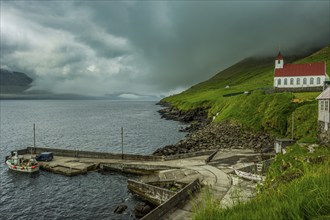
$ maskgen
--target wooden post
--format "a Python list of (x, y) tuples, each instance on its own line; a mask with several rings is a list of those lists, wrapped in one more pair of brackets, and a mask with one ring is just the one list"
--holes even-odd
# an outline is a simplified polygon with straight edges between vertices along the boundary
[(123, 146), (123, 127), (121, 127), (121, 140), (122, 154), (122, 159), (124, 159), (124, 155)]
[(292, 140), (294, 140), (294, 111), (292, 114)]
[[(36, 151), (36, 143), (35, 130), (35, 124), (33, 124), (34, 140), (34, 146), (33, 144), (34, 148), (35, 153)], [(31, 148), (31, 152), (32, 154), (32, 150)]]

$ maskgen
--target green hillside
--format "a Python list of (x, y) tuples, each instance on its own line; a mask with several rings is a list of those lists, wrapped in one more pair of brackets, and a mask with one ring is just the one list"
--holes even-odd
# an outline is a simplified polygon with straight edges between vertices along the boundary
[[(209, 117), (217, 115), (215, 122), (226, 120), (234, 121), (246, 127), (257, 131), (264, 130), (279, 136), (291, 136), (291, 116), (294, 111), (295, 127), (295, 138), (304, 140), (304, 141), (316, 139), (317, 123), (317, 102), (314, 100), (319, 93), (315, 92), (305, 93), (271, 93), (273, 81), (274, 58), (248, 58), (219, 73), (210, 79), (194, 86), (180, 94), (168, 97), (162, 100), (183, 111), (201, 107), (208, 109)], [(289, 58), (284, 57), (284, 61), (288, 63), (288, 59), (297, 63), (304, 62), (318, 62), (322, 61), (327, 63), (327, 73), (330, 74), (330, 45), (307, 57), (301, 59)], [(250, 95), (241, 94), (234, 96), (225, 96), (227, 95), (246, 91), (251, 91)], [(224, 87), (229, 86), (229, 88)]]

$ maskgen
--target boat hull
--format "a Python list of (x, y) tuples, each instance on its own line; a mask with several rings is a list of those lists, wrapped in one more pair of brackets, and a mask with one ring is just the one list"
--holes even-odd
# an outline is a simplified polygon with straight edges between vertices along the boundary
[(240, 177), (245, 179), (254, 181), (258, 182), (262, 182), (264, 179), (264, 177), (260, 175), (248, 173), (249, 172), (238, 171), (240, 170), (235, 170), (236, 175)]
[(15, 171), (25, 173), (31, 173), (38, 172), (39, 170), (39, 165), (28, 166), (20, 165), (16, 165), (12, 164), (8, 159), (6, 162), (6, 163), (9, 169)]

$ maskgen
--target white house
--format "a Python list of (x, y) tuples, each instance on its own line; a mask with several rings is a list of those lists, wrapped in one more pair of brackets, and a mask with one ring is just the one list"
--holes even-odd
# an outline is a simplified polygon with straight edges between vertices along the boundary
[(317, 98), (318, 102), (319, 102), (318, 121), (324, 122), (325, 124), (324, 129), (326, 130), (330, 129), (329, 122), (330, 124), (330, 87), (329, 87), (321, 93)]
[(309, 88), (322, 88), (326, 79), (326, 64), (323, 62), (312, 63), (294, 64), (285, 64), (282, 56), (280, 51), (275, 61), (274, 80), (274, 87), (284, 89), (295, 89), (302, 88), (300, 89)]
[(318, 111), (318, 126), (319, 138), (321, 142), (330, 144), (330, 87), (329, 87), (321, 93), (317, 98), (319, 104)]

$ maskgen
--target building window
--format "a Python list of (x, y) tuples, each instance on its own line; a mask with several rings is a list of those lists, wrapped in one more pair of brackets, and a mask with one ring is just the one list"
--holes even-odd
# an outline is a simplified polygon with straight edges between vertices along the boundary
[(321, 84), (321, 78), (319, 77), (317, 77), (317, 84)]
[(284, 85), (287, 85), (287, 78), (285, 78), (284, 81)]
[(278, 79), (277, 82), (278, 85), (281, 85), (281, 79)]
[(296, 84), (299, 85), (300, 85), (300, 78), (297, 78), (296, 80)]
[(292, 77), (290, 80), (290, 85), (294, 85), (294, 79)]
[(303, 78), (303, 84), (306, 85), (307, 83), (307, 78)]
[(327, 111), (329, 110), (329, 102), (327, 101), (325, 101), (325, 105), (324, 110)]
[(313, 85), (314, 83), (314, 78), (310, 78), (310, 84)]
[(322, 99), (320, 102), (320, 110), (323, 111), (324, 109), (324, 101)]

